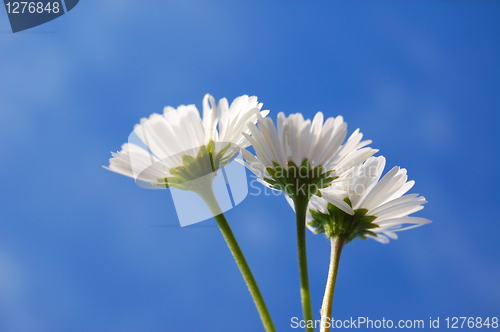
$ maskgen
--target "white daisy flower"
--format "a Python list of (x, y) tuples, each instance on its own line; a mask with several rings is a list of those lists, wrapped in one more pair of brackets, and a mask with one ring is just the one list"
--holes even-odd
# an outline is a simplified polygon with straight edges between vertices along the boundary
[(248, 122), (253, 123), (257, 122), (257, 116), (265, 117), (270, 111), (261, 111), (262, 103), (258, 102), (257, 97), (245, 95), (238, 97), (229, 105), (226, 98), (221, 99), (217, 105), (213, 97), (207, 94), (203, 100), (203, 118), (201, 118), (198, 110), (195, 105), (182, 105), (177, 108), (165, 107), (163, 114), (153, 114), (148, 118), (144, 118), (135, 126), (132, 136), (141, 140), (136, 145), (131, 138), (123, 146), (120, 152), (112, 153), (108, 170), (157, 186), (172, 187), (187, 190), (193, 189), (186, 185), (190, 181), (216, 171), (221, 166), (230, 161), (237, 147), (243, 148), (250, 145), (241, 132), (249, 133)]
[(256, 125), (250, 122), (249, 126), (252, 137), (245, 133), (245, 137), (250, 141), (256, 152), (256, 157), (246, 150), (242, 150), (246, 167), (259, 177), (259, 181), (270, 188), (283, 191), (293, 199), (300, 191), (305, 192), (307, 199), (329, 184), (342, 173), (361, 163), (378, 151), (364, 146), (372, 142), (368, 140), (362, 141), (363, 136), (357, 129), (343, 145), (347, 132), (347, 126), (341, 115), (334, 118), (329, 118), (325, 121), (322, 113), (318, 111), (313, 120), (305, 120), (301, 113), (293, 114), (287, 117), (283, 113), (279, 113), (277, 119), (277, 129), (271, 119), (259, 117)]
[[(171, 187), (195, 192), (206, 204), (211, 214), (215, 219), (228, 246), (240, 270), (256, 306), (266, 331), (276, 331), (261, 293), (243, 254), (223, 213), (227, 209), (220, 206), (214, 189), (214, 179), (219, 168), (230, 162), (239, 149), (250, 145), (242, 133), (250, 133), (247, 123), (255, 123), (257, 119), (265, 117), (270, 111), (261, 111), (262, 103), (258, 103), (257, 97), (245, 95), (238, 97), (229, 105), (227, 99), (222, 98), (217, 106), (213, 97), (207, 94), (203, 100), (203, 119), (194, 105), (182, 105), (177, 108), (165, 107), (163, 114), (153, 114), (148, 118), (141, 119), (140, 124), (136, 125), (133, 132), (129, 137), (129, 143), (122, 145), (122, 151), (112, 154), (108, 170), (160, 187)], [(184, 220), (184, 226), (202, 220), (199, 213), (194, 219)], [(188, 200), (189, 209), (200, 210)], [(201, 217), (206, 218), (202, 211)]]
[(417, 217), (410, 217), (409, 215), (422, 209), (426, 202), (424, 197), (414, 194), (404, 195), (414, 186), (414, 181), (409, 181), (405, 170), (395, 166), (382, 179), (381, 176), (387, 160), (382, 156), (370, 158), (334, 182), (330, 187), (320, 190), (322, 197), (312, 197), (308, 207), (307, 224), (314, 233), (325, 233), (327, 237), (340, 236), (349, 242), (357, 237), (365, 238), (370, 237), (382, 243), (388, 243), (389, 239), (397, 239), (396, 232), (406, 230), (432, 222), (428, 219)]
[(244, 134), (255, 150), (256, 157), (246, 150), (241, 150), (245, 160), (244, 165), (255, 173), (263, 184), (273, 189), (283, 191), (296, 209), (297, 246), (302, 306), (305, 321), (313, 321), (313, 314), (309, 286), (307, 266), (306, 241), (306, 215), (308, 203), (311, 197), (320, 193), (318, 190), (326, 187), (344, 172), (363, 162), (377, 151), (366, 147), (372, 141), (362, 141), (363, 136), (357, 129), (343, 145), (347, 132), (347, 125), (341, 116), (334, 118), (329, 118), (324, 122), (323, 114), (319, 111), (312, 120), (305, 120), (301, 113), (293, 114), (287, 117), (282, 113), (277, 114), (277, 128), (271, 119), (259, 117), (256, 125), (250, 122), (249, 126), (252, 136)]

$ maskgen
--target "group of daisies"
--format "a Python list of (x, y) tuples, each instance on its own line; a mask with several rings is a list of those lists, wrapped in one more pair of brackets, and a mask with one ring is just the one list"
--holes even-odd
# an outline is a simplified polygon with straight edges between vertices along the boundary
[[(386, 161), (383, 156), (372, 156), (379, 151), (367, 146), (372, 142), (365, 139), (358, 129), (347, 138), (347, 125), (341, 116), (326, 118), (319, 111), (311, 121), (299, 113), (287, 116), (283, 113), (278, 114), (275, 124), (255, 96), (242, 95), (229, 104), (225, 97), (217, 103), (208, 93), (203, 100), (203, 117), (194, 105), (182, 105), (177, 108), (165, 107), (163, 114), (153, 114), (148, 118), (143, 118), (134, 128), (133, 134), (140, 141), (135, 144), (129, 139), (120, 152), (113, 153), (107, 169), (153, 186), (166, 187), (195, 192), (202, 198), (212, 213), (232, 253), (253, 298), (266, 331), (275, 332), (274, 324), (255, 280), (214, 194), (213, 187), (215, 176), (221, 168), (234, 160), (240, 161), (267, 187), (282, 192), (296, 213), (297, 243), (302, 307), (306, 322), (314, 322), (308, 279), (306, 245), (306, 226), (315, 233), (323, 233), (330, 239), (332, 251), (326, 289), (321, 310), (322, 320), (330, 316), (338, 264), (342, 246), (356, 238), (372, 238), (384, 244), (397, 237), (396, 232), (427, 224), (430, 220), (409, 215), (424, 208), (425, 198), (416, 194), (405, 194), (414, 186), (414, 181), (408, 181), (406, 170), (395, 166), (382, 177)], [(330, 331), (329, 325), (322, 324), (321, 331)], [(234, 158), (240, 152), (245, 160)], [(252, 145), (255, 155), (246, 149)], [(308, 323), (306, 331), (315, 331)]]
[[(347, 124), (341, 116), (327, 118), (319, 111), (311, 121), (299, 113), (288, 115), (279, 113), (275, 124), (255, 96), (244, 95), (236, 98), (230, 105), (225, 97), (217, 103), (212, 96), (207, 94), (203, 100), (203, 113), (202, 118), (195, 105), (182, 105), (177, 108), (165, 107), (163, 114), (153, 114), (135, 126), (134, 131), (147, 148), (131, 143), (123, 144), (121, 152), (113, 153), (108, 170), (156, 185), (176, 185), (218, 169), (237, 152), (243, 154), (245, 166), (257, 176), (260, 182), (272, 189), (283, 191), (293, 209), (299, 201), (307, 203), (306, 225), (315, 233), (323, 233), (328, 237), (343, 236), (347, 243), (357, 237), (364, 238), (370, 237), (384, 244), (397, 237), (396, 232), (427, 224), (431, 220), (408, 216), (424, 207), (425, 198), (416, 194), (405, 194), (414, 186), (414, 181), (408, 181), (406, 169), (395, 166), (382, 177), (386, 161), (383, 156), (372, 156), (379, 151), (368, 146), (372, 141), (362, 140), (363, 134), (357, 129), (347, 138)], [(201, 151), (210, 154), (212, 163), (207, 171), (198, 165), (195, 172), (187, 170), (183, 174), (178, 170), (199, 159)], [(246, 149), (251, 145), (255, 151), (255, 155)], [(138, 167), (145, 170), (139, 173), (133, 170)]]

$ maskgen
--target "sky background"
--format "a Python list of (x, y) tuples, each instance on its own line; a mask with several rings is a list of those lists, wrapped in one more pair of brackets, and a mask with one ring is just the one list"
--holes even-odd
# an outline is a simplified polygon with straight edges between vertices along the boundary
[[(170, 105), (201, 104), (204, 93), (231, 100), (242, 94), (257, 95), (274, 120), (278, 112), (301, 112), (310, 119), (320, 110), (327, 116), (344, 115), (350, 133), (358, 127), (387, 160), (387, 167), (404, 166), (416, 184), (411, 192), (423, 194), (429, 202), (417, 215), (433, 220), (433, 224), (400, 233), (400, 238), (385, 246), (372, 240), (356, 240), (345, 247), (340, 265), (333, 316), (340, 319), (363, 316), (372, 319), (433, 319), (452, 316), (483, 317), (500, 316), (499, 195), (500, 57), (500, 3), (496, 1), (461, 1), (239, 2), (81, 1), (71, 12), (49, 23), (13, 35), (3, 8), (0, 13), (0, 331), (14, 332), (103, 331), (263, 331), (259, 317), (237, 268), (213, 219), (181, 229), (169, 192), (138, 188), (133, 180), (105, 170), (111, 151), (118, 151), (139, 119)], [(252, 188), (248, 197), (226, 215), (256, 277), (279, 331), (289, 331), (291, 317), (301, 317), (294, 214), (282, 196), (258, 195)], [(309, 271), (314, 311), (318, 317), (328, 266), (329, 243), (322, 235), (308, 234)]]

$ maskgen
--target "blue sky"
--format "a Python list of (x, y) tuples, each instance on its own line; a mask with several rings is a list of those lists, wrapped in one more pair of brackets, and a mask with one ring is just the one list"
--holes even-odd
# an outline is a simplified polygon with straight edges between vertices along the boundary
[[(262, 331), (259, 318), (234, 262), (213, 220), (201, 222), (202, 227), (180, 228), (169, 192), (141, 189), (128, 178), (104, 170), (112, 151), (118, 151), (139, 119), (170, 105), (195, 104), (200, 107), (204, 93), (231, 99), (243, 94), (257, 95), (271, 114), (301, 112), (310, 119), (319, 110), (330, 116), (343, 115), (351, 132), (358, 127), (387, 160), (388, 167), (404, 166), (416, 184), (412, 191), (424, 195), (430, 203), (417, 215), (431, 219), (435, 223), (400, 234), (400, 238), (385, 246), (373, 241), (356, 240), (345, 248), (340, 265), (334, 308), (334, 318), (367, 317), (374, 319), (424, 319), (453, 316), (500, 317), (500, 278), (498, 198), (500, 74), (500, 3), (496, 1), (378, 2), (276, 1), (228, 2), (81, 1), (70, 13), (38, 27), (12, 35), (5, 11), (0, 12), (0, 331)], [(279, 331), (289, 331), (291, 317), (301, 316), (295, 245), (294, 215), (282, 196), (251, 195), (226, 215), (255, 274)], [(315, 313), (319, 311), (326, 276), (329, 247), (323, 236), (308, 234), (309, 267)]]

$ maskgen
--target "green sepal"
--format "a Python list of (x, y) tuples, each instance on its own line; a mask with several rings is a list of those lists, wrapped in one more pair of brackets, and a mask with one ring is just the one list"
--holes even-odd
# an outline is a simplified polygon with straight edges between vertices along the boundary
[(209, 181), (213, 181), (217, 171), (220, 167), (227, 165), (234, 154), (234, 151), (228, 155), (225, 155), (232, 144), (230, 142), (217, 153), (215, 153), (216, 149), (215, 143), (212, 139), (208, 144), (200, 147), (196, 157), (194, 157), (187, 155), (182, 156), (183, 165), (169, 169), (169, 173), (173, 175), (170, 177), (156, 179), (161, 183), (153, 185), (158, 187), (173, 188), (184, 190), (196, 191), (198, 184), (192, 181), (202, 177), (211, 175)]
[(272, 162), (272, 166), (265, 167), (269, 177), (264, 178), (271, 188), (283, 191), (295, 202), (298, 197), (304, 198), (307, 202), (314, 194), (320, 196), (321, 194), (319, 190), (325, 188), (331, 184), (331, 182), (337, 178), (337, 176), (331, 176), (336, 171), (332, 170), (325, 172), (323, 165), (312, 167), (310, 162), (308, 159), (304, 159), (299, 167), (294, 161), (288, 161), (286, 165), (281, 165), (276, 162)]
[[(311, 209), (309, 210), (312, 220), (307, 224), (315, 228), (315, 233), (323, 233), (329, 238), (337, 236), (345, 239), (347, 244), (356, 238), (366, 239), (368, 235), (376, 237), (378, 235), (370, 230), (380, 226), (372, 222), (378, 217), (365, 214), (369, 211), (366, 209), (356, 209), (354, 215), (350, 215), (329, 202), (327, 206), (328, 213), (325, 213)], [(350, 199), (347, 197), (343, 200), (352, 207)]]

